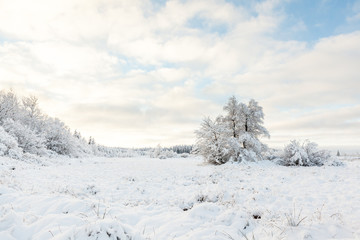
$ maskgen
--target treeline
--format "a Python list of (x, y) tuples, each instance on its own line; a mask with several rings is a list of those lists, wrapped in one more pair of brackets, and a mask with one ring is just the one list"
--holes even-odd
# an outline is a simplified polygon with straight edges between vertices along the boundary
[(193, 146), (191, 145), (176, 145), (169, 148), (165, 148), (168, 150), (172, 150), (174, 152), (178, 154), (182, 154), (185, 153), (190, 154), (192, 152)]
[(3, 91), (0, 91), (0, 156), (7, 156), (19, 159), (25, 156), (40, 156), (49, 157), (58, 155), (62, 155), (72, 157), (97, 156), (112, 157), (127, 157), (150, 156), (175, 157), (179, 154), (189, 154), (192, 150), (192, 145), (178, 145), (167, 148), (163, 148), (159, 146), (156, 148), (132, 148), (109, 147), (97, 144), (94, 138), (85, 139), (77, 129), (73, 133), (68, 126), (59, 119), (50, 117), (41, 111), (38, 104), (38, 99), (34, 96), (20, 98), (12, 91)]
[(95, 140), (91, 137), (88, 141), (76, 130), (73, 134), (68, 127), (62, 121), (56, 118), (49, 117), (39, 109), (38, 103), (38, 99), (34, 96), (25, 97), (20, 99), (12, 90), (0, 92), (0, 156), (9, 156), (13, 158), (21, 158), (24, 154), (42, 156), (64, 155), (74, 157), (78, 157), (88, 155), (113, 156), (125, 150), (117, 148), (110, 148), (95, 144)]

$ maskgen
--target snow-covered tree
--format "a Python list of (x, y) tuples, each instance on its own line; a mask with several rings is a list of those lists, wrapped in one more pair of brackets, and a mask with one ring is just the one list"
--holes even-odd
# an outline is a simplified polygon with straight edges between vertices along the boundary
[(78, 154), (83, 155), (95, 154), (98, 152), (98, 148), (97, 147), (95, 144), (89, 145), (87, 141), (81, 134), (78, 130), (75, 130), (73, 134), (73, 140), (74, 146), (78, 153)]
[(24, 97), (22, 100), (23, 107), (27, 112), (29, 117), (32, 118), (38, 118), (41, 116), (41, 112), (38, 106), (38, 101), (37, 97), (33, 96), (28, 96), (30, 97)]
[(154, 158), (158, 158), (162, 159), (171, 158), (176, 156), (176, 152), (174, 151), (170, 148), (163, 148), (159, 143), (156, 148), (153, 149), (150, 153), (150, 157)]
[(239, 105), (239, 114), (243, 124), (242, 129), (238, 138), (240, 142), (242, 142), (243, 147), (241, 156), (239, 157), (249, 160), (254, 160), (262, 158), (262, 152), (266, 150), (266, 145), (262, 143), (259, 139), (261, 137), (270, 137), (269, 133), (265, 127), (263, 126), (263, 122), (264, 116), (262, 108), (255, 100), (251, 99), (247, 105)]
[(23, 152), (23, 150), (19, 147), (16, 139), (12, 136), (6, 132), (2, 126), (0, 126), (0, 156), (6, 156), (4, 155), (14, 158), (20, 158)]
[(91, 135), (89, 138), (88, 144), (91, 145), (95, 145), (95, 140)]
[(48, 149), (61, 155), (76, 156), (77, 154), (74, 143), (74, 138), (70, 132), (69, 128), (62, 122), (58, 119), (48, 118), (46, 122), (47, 123), (45, 131), (45, 144), (47, 148)]
[(20, 112), (20, 105), (17, 96), (11, 91), (6, 92), (1, 90), (0, 95), (0, 123), (9, 118), (10, 119), (15, 120), (19, 118)]
[[(262, 109), (255, 100), (250, 100), (248, 104), (238, 102), (236, 98), (232, 95), (223, 109), (226, 113), (225, 117), (219, 116), (214, 123), (208, 117), (203, 123), (200, 130), (196, 132), (198, 141), (196, 147), (197, 153), (204, 156), (208, 162), (223, 163), (231, 159), (235, 161), (249, 160), (252, 161), (262, 159), (262, 154), (266, 149), (266, 145), (259, 140), (260, 137), (269, 137), (269, 133), (263, 125), (263, 121), (264, 115)], [(217, 159), (213, 156), (219, 156), (225, 155), (223, 156), (221, 161), (209, 161), (210, 157)], [(216, 140), (221, 140), (221, 144), (214, 144), (213, 140), (210, 139), (216, 135)], [(207, 145), (214, 145), (211, 147)]]
[(22, 122), (37, 132), (41, 132), (42, 129), (44, 125), (43, 122), (44, 120), (43, 115), (40, 110), (38, 106), (38, 99), (34, 96), (30, 96), (28, 97), (24, 97), (22, 100), (22, 107), (23, 111)]
[(176, 145), (171, 148), (171, 149), (178, 154), (186, 153), (190, 154), (192, 151), (193, 146), (191, 145)]
[[(13, 91), (0, 91), (0, 123), (1, 131), (5, 132), (0, 140), (0, 154), (6, 155), (18, 158), (23, 153), (27, 153), (41, 155), (47, 155), (53, 152), (63, 155), (78, 156), (92, 154), (104, 156), (107, 155), (116, 156), (118, 150), (95, 144), (95, 140), (91, 137), (88, 143), (77, 130), (74, 134), (70, 134), (70, 129), (60, 120), (49, 117), (41, 112), (38, 106), (38, 99), (34, 96), (24, 97), (21, 102)], [(15, 140), (16, 146), (11, 145)], [(10, 139), (9, 141), (5, 139)]]
[(226, 111), (226, 115), (223, 119), (226, 125), (226, 126), (230, 131), (231, 137), (237, 139), (243, 130), (243, 120), (241, 114), (241, 109), (245, 107), (244, 104), (238, 102), (234, 95), (228, 100), (228, 102), (223, 108), (224, 111)]
[(155, 147), (151, 153), (150, 152), (150, 157), (154, 158), (158, 158), (160, 155), (162, 151), (162, 148), (160, 144), (158, 144), (156, 148)]
[(24, 153), (26, 152), (29, 153), (34, 154), (41, 155), (45, 154), (45, 140), (42, 136), (37, 134), (28, 126), (24, 125), (19, 121), (15, 121), (9, 118), (5, 120), (3, 124), (3, 128), (12, 136), (17, 140), (18, 145), (22, 148)]
[[(35, 114), (40, 115), (40, 111), (38, 110), (35, 98), (32, 97), (28, 98), (24, 98), (22, 102), (20, 102), (15, 94), (11, 91), (0, 91), (0, 123), (5, 131), (16, 140), (17, 144), (21, 148), (23, 152), (40, 155), (45, 153), (45, 148), (43, 136), (40, 132), (41, 126), (39, 122), (35, 122)], [(29, 113), (31, 108), (32, 114), (30, 115)]]
[(231, 147), (230, 151), (232, 152), (232, 158), (237, 161), (248, 160), (254, 160), (261, 159), (262, 153), (266, 148), (266, 145), (260, 142), (259, 137), (270, 137), (270, 136), (267, 130), (263, 125), (263, 121), (264, 115), (262, 109), (255, 100), (251, 99), (247, 105), (243, 103), (239, 103), (233, 95), (224, 107), (227, 114), (225, 115), (224, 120), (228, 129), (230, 130), (231, 134), (229, 141)]
[(230, 160), (231, 155), (229, 151), (229, 144), (228, 137), (230, 133), (229, 129), (225, 125), (223, 120), (220, 116), (213, 122), (209, 117), (204, 119), (199, 130), (195, 131), (197, 137), (197, 141), (195, 145), (195, 153), (203, 156), (207, 162), (214, 164), (221, 164), (225, 163)]
[(74, 137), (78, 139), (82, 139), (81, 133), (76, 130), (75, 130), (73, 134)]

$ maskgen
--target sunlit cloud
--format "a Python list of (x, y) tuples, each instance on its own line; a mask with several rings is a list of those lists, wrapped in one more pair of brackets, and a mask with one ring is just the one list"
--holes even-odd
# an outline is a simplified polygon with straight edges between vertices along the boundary
[[(346, 11), (338, 25), (324, 29), (318, 35), (310, 34), (317, 25), (325, 20), (310, 22), (291, 12), (291, 7), (300, 3), (289, 1), (256, 1), (245, 4), (222, 0), (172, 1), (157, 2), (144, 0), (127, 1), (37, 1), (28, 2), (19, 0), (0, 2), (0, 88), (12, 88), (21, 95), (33, 94), (39, 97), (42, 110), (65, 121), (72, 129), (80, 130), (87, 137), (91, 135), (100, 143), (115, 146), (154, 146), (159, 143), (163, 145), (190, 144), (194, 142), (194, 131), (204, 116), (214, 117), (222, 112), (222, 107), (229, 96), (236, 95), (242, 102), (254, 98), (265, 108), (265, 124), (273, 137), (266, 142), (271, 146), (282, 146), (292, 138), (312, 138), (324, 145), (354, 146), (359, 140), (359, 88), (360, 32), (357, 24), (358, 2), (351, 1), (343, 6)], [(310, 39), (299, 38), (301, 32)]]

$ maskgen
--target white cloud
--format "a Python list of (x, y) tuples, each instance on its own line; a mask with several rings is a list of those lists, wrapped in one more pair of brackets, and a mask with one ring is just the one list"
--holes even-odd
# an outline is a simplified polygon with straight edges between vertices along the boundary
[(360, 1), (356, 0), (358, 1), (355, 1), (352, 7), (353, 15), (347, 17), (347, 21), (351, 23), (356, 22), (360, 20)]
[[(221, 112), (221, 106), (229, 95), (236, 94), (242, 101), (253, 97), (261, 102), (266, 114), (266, 125), (274, 136), (270, 144), (281, 145), (292, 137), (315, 136), (320, 143), (330, 144), (336, 141), (329, 141), (338, 131), (340, 124), (346, 124), (340, 143), (347, 144), (358, 140), (358, 111), (360, 86), (358, 64), (360, 57), (360, 31), (321, 39), (311, 47), (304, 42), (278, 40), (275, 35), (282, 21), (286, 20), (286, 14), (276, 9), (281, 2), (272, 0), (252, 5), (252, 9), (236, 7), (221, 0), (169, 1), (162, 7), (145, 0), (127, 1), (15, 1), (2, 1), (0, 9), (0, 38), (7, 39), (0, 43), (0, 82), (2, 88), (12, 87), (21, 93), (31, 93), (39, 96), (41, 105), (45, 112), (62, 119), (72, 127), (84, 132), (86, 136), (93, 135), (100, 142), (112, 145), (135, 146), (161, 143), (165, 145), (181, 143), (192, 143), (194, 130), (205, 115), (215, 116)], [(207, 26), (190, 26), (193, 19), (205, 22)], [(222, 34), (210, 28), (214, 26), (224, 27)], [(355, 116), (348, 115), (346, 111), (354, 111)], [(342, 106), (356, 106), (344, 110)], [(319, 126), (326, 127), (321, 132)]]

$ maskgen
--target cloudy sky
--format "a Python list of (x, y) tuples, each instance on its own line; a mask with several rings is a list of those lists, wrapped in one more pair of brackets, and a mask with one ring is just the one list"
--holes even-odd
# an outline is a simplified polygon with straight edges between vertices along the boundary
[(241, 101), (245, 102), (254, 97), (265, 110), (265, 124), (272, 137), (266, 141), (271, 147), (281, 147), (291, 139), (309, 139), (318, 142), (322, 146), (344, 149), (360, 149), (360, 0), (266, 0), (262, 1), (236, 0), (87, 0), (33, 0), (0, 0), (0, 89), (12, 89), (20, 95), (36, 95), (40, 101), (40, 108), (49, 115), (60, 118), (73, 130), (77, 129), (85, 136), (94, 136), (96, 141), (105, 145), (129, 147), (182, 144), (192, 144), (194, 140), (194, 131), (205, 116), (214, 117), (222, 112), (222, 107), (230, 96), (234, 95)]

